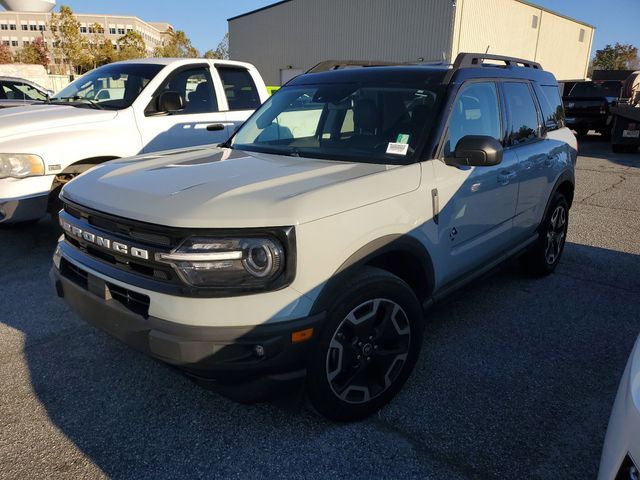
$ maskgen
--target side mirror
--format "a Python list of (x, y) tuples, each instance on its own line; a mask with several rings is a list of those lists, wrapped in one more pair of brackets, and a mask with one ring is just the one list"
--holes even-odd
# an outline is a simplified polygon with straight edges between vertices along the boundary
[(157, 100), (157, 108), (158, 112), (174, 113), (183, 110), (185, 106), (184, 98), (178, 92), (172, 91), (165, 91), (160, 94)]
[(493, 166), (501, 163), (503, 155), (503, 148), (500, 142), (491, 136), (477, 135), (468, 135), (461, 138), (456, 145), (453, 158), (446, 158), (446, 164), (457, 166)]

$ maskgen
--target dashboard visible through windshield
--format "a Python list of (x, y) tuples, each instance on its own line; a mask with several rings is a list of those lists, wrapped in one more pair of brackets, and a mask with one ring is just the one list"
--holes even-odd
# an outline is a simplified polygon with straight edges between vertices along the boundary
[(51, 99), (51, 103), (60, 103), (83, 107), (117, 110), (128, 108), (135, 100), (147, 85), (164, 67), (163, 65), (149, 64), (111, 64), (92, 71), (73, 82)]
[(243, 126), (232, 140), (231, 146), (237, 149), (294, 156), (386, 164), (400, 164), (409, 163), (417, 148), (420, 139), (429, 134), (434, 123), (442, 94), (440, 85), (430, 85), (345, 83), (345, 84), (298, 85), (285, 87), (272, 96)]

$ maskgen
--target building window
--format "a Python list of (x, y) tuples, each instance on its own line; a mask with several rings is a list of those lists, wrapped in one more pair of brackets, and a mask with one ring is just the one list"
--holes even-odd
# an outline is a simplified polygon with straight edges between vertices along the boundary
[(21, 26), (23, 31), (28, 31), (28, 27), (29, 29), (28, 25), (24, 24), (22, 25)]
[(32, 31), (37, 31), (37, 25), (29, 25), (29, 30)]
[(18, 27), (14, 24), (10, 24), (10, 30), (15, 31), (17, 28)]
[(17, 47), (18, 46), (18, 42), (17, 40), (13, 40), (12, 39), (11, 44), (13, 47)]
[(31, 42), (27, 40), (26, 40), (24, 41), (23, 42), (23, 46), (26, 46), (30, 44)]
[(6, 24), (1, 24), (0, 26), (1, 30), (8, 30), (8, 25)]
[(4, 40), (3, 43), (3, 45), (8, 46), (10, 45), (10, 41), (6, 40)]
[(533, 29), (537, 29), (538, 27), (539, 18), (537, 15), (533, 15), (532, 20), (532, 27)]
[(119, 36), (120, 35), (124, 35), (125, 33), (125, 29), (123, 28), (118, 28), (117, 32)]
[(580, 29), (579, 38), (579, 42), (583, 43), (585, 38), (585, 31), (584, 29)]
[(46, 26), (44, 25), (39, 25), (38, 28), (38, 30), (42, 32), (46, 31)]
[(112, 35), (116, 35), (117, 31), (116, 33), (116, 28), (109, 28), (109, 34)]
[(80, 33), (86, 34), (87, 32), (87, 27), (85, 26), (81, 26), (80, 29)]

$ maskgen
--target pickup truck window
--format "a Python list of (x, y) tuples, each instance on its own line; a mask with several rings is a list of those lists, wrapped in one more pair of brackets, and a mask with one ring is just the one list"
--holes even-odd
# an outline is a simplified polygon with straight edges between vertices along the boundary
[(21, 83), (5, 82), (0, 82), (0, 99), (25, 100), (38, 100), (42, 101), (46, 100), (46, 95), (29, 85)]
[(510, 119), (508, 133), (508, 145), (518, 145), (536, 139), (539, 131), (539, 122), (536, 105), (532, 96), (530, 87), (527, 83), (517, 82), (505, 82), (503, 85), (508, 113)]
[(294, 86), (285, 86), (271, 97), (241, 128), (232, 141), (232, 148), (292, 156), (384, 164), (406, 164), (411, 162), (420, 140), (430, 135), (443, 94), (442, 85), (430, 85), (426, 82), (419, 85), (406, 84), (346, 83)]
[(243, 68), (225, 67), (216, 67), (219, 73), (223, 83), (226, 97), (229, 105), (229, 110), (253, 110), (258, 108), (261, 103), (256, 86), (248, 70)]
[[(208, 67), (204, 66), (179, 70), (170, 76), (166, 82), (162, 85), (156, 94), (156, 98), (162, 91), (173, 91), (179, 93), (183, 98), (185, 107), (183, 110), (173, 113), (173, 115), (182, 115), (217, 112), (219, 109), (211, 75)], [(145, 112), (150, 113), (154, 112), (156, 108), (155, 102), (153, 100)]]
[(132, 104), (147, 85), (164, 67), (163, 65), (151, 64), (120, 64), (116, 63), (104, 66), (90, 72), (73, 82), (51, 99), (53, 104), (68, 104), (76, 107), (120, 110), (128, 107)]
[(576, 83), (569, 93), (569, 97), (613, 97), (617, 98), (620, 94), (621, 88), (622, 86), (620, 81), (604, 81), (602, 82), (582, 82)]

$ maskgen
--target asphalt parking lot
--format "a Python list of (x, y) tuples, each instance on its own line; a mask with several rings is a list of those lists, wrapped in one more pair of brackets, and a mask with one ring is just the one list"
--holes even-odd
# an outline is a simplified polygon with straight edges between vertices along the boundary
[(543, 280), (525, 277), (514, 262), (467, 288), (430, 313), (424, 347), (418, 366), (402, 393), (377, 416), (361, 423), (342, 425), (329, 423), (295, 404), (268, 403), (248, 406), (237, 404), (199, 386), (177, 372), (135, 352), (77, 319), (53, 293), (47, 276), (58, 230), (48, 219), (28, 227), (0, 229), (0, 479), (49, 478), (133, 478), (260, 477), (447, 478), (595, 478), (607, 422), (620, 377), (640, 326), (640, 154), (616, 155), (597, 136), (581, 142), (576, 195), (565, 254), (556, 274)]

